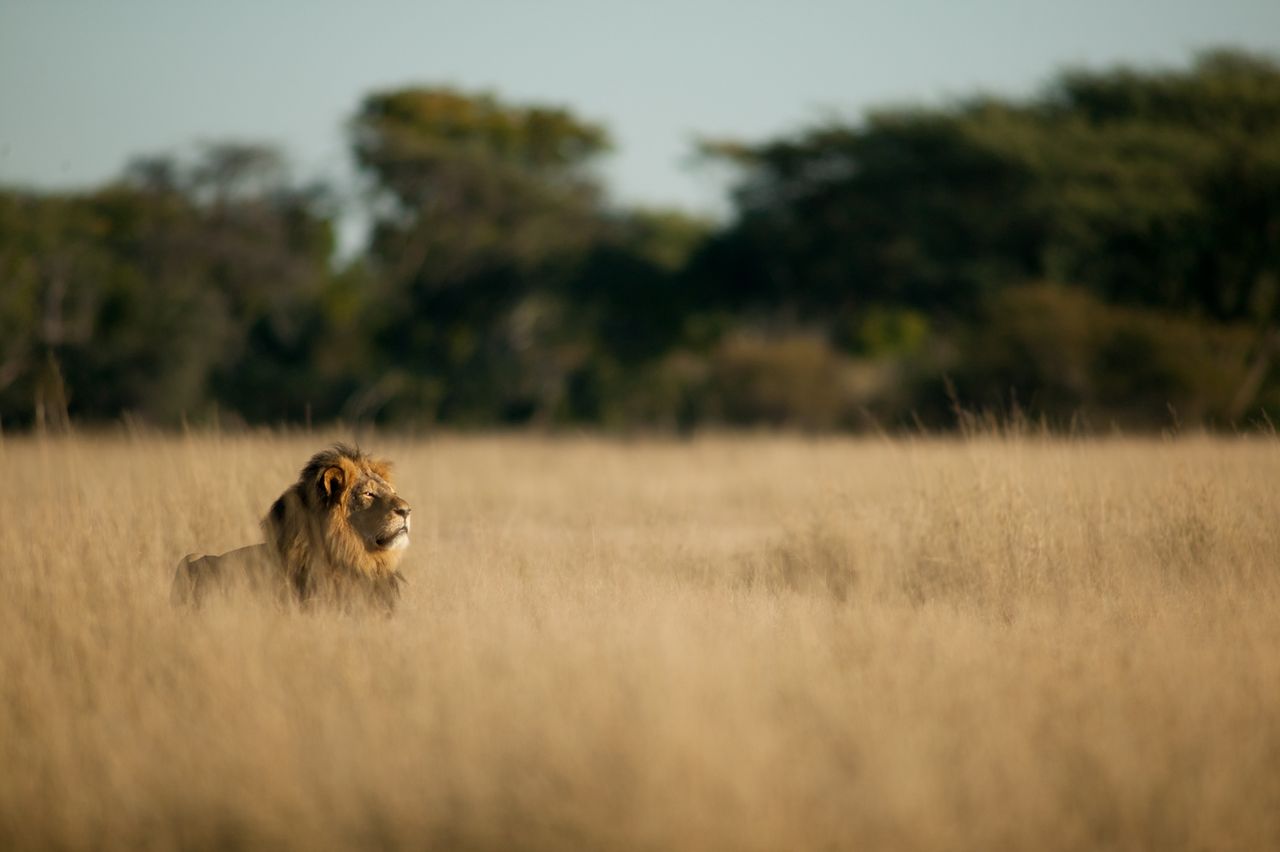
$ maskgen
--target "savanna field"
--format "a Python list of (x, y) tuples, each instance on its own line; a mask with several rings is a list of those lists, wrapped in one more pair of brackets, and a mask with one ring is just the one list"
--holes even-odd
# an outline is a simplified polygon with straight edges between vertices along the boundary
[(1280, 848), (1280, 449), (1275, 436), (1074, 440), (995, 434), (965, 439), (817, 439), (758, 436), (651, 439), (363, 436), (363, 448), (394, 460), (397, 486), (414, 508), (405, 597), (394, 618), (283, 611), (269, 604), (222, 601), (194, 614), (169, 607), (172, 567), (186, 552), (220, 552), (258, 540), (257, 520), (315, 450), (348, 434), (120, 435), (3, 438), (0, 444), (0, 849), (18, 849), (1045, 850), (1263, 850)]

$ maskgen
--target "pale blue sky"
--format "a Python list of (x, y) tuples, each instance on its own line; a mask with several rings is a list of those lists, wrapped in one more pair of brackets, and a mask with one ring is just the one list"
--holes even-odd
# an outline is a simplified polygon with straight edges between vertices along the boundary
[(714, 177), (686, 167), (691, 141), (697, 134), (761, 139), (834, 114), (856, 117), (870, 105), (933, 102), (983, 91), (1009, 95), (1032, 93), (1063, 66), (1182, 65), (1199, 49), (1225, 44), (1280, 54), (1280, 0), (955, 0), (904, 0), (883, 3), (721, 0), (627, 2), (563, 0), (339, 3), (297, 0), (190, 2), (181, 0), (0, 0), (0, 183), (45, 187), (85, 186), (116, 174), (131, 155), (154, 152), (188, 152), (197, 142), (220, 139), (264, 140), (284, 146), (300, 179), (347, 175), (343, 123), (367, 91), (410, 83), (445, 83), (492, 90), (510, 100), (561, 104), (610, 128), (617, 146), (603, 170), (615, 200), (716, 210), (721, 192)]

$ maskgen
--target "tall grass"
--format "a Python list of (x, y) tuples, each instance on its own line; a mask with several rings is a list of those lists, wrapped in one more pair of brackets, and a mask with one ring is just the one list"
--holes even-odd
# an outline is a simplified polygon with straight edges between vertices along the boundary
[(289, 613), (249, 602), (217, 604), (194, 615), (169, 609), (171, 567), (187, 551), (219, 552), (257, 539), (257, 518), (325, 438), (298, 436), (3, 439), (0, 459), (0, 848), (846, 849), (1280, 849), (1280, 444), (1273, 439), (1055, 441), (1016, 436), (912, 441), (723, 437), (680, 442), (513, 438), (369, 439), (366, 448), (396, 459), (399, 489), (414, 504), (415, 538), (404, 565), (412, 583), (394, 619)]

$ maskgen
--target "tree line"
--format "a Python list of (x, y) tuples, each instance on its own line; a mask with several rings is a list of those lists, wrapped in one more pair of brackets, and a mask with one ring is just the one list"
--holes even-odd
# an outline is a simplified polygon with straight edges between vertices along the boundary
[(1066, 71), (1030, 99), (975, 98), (942, 106), (886, 109), (761, 141), (703, 140), (700, 155), (733, 168), (732, 216), (718, 224), (675, 210), (632, 209), (611, 204), (596, 170), (612, 145), (607, 129), (559, 107), (508, 103), (491, 94), (426, 87), (371, 93), (347, 126), (371, 232), (360, 252), (338, 258), (334, 233), (346, 203), (328, 188), (291, 182), (282, 151), (252, 143), (213, 143), (186, 157), (140, 156), (105, 186), (73, 194), (0, 189), (0, 424), (23, 427), (55, 420), (108, 421), (126, 415), (164, 426), (234, 416), (255, 424), (337, 419), (400, 425), (505, 426), (523, 424), (686, 429), (706, 424), (759, 424), (817, 429), (954, 424), (956, 407), (1021, 411), (1061, 425), (1152, 427), (1175, 421), (1228, 427), (1276, 417), (1280, 408), (1280, 92), (1280, 65), (1270, 57), (1217, 50), (1178, 70)]

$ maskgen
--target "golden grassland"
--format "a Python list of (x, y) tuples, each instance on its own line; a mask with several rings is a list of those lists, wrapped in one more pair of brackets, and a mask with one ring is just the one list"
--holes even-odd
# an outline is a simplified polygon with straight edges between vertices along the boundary
[(257, 540), (257, 519), (314, 450), (338, 435), (6, 437), (0, 445), (0, 848), (765, 849), (1280, 849), (1280, 443), (1274, 437), (1075, 441), (1012, 436), (905, 440), (718, 436), (690, 440), (502, 437), (365, 438), (365, 448), (395, 459), (400, 490), (415, 506), (406, 598), (394, 619), (290, 612), (251, 602), (218, 603), (196, 614), (172, 611), (167, 598), (172, 566), (187, 551), (219, 552)]

